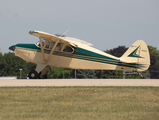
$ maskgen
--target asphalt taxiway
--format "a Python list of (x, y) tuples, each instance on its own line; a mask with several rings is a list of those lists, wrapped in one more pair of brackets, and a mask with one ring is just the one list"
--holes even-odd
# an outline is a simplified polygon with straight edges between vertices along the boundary
[(159, 79), (0, 79), (0, 84), (1, 88), (3, 86), (159, 86)]

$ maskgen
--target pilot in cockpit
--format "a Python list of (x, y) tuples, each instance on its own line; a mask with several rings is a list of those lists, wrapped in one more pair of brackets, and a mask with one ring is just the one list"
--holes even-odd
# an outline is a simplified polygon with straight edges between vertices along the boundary
[(60, 51), (61, 49), (61, 43), (58, 43), (55, 49), (55, 50)]

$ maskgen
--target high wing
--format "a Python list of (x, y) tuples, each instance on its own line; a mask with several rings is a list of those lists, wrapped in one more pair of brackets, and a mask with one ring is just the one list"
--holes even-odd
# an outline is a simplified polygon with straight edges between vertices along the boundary
[(76, 47), (80, 44), (84, 44), (89, 46), (93, 46), (93, 44), (87, 42), (76, 38), (68, 37), (58, 37), (54, 35), (44, 32), (40, 31), (37, 31), (33, 30), (35, 31), (30, 31), (29, 34), (36, 36), (40, 38), (46, 39), (47, 40), (48, 39), (55, 42), (58, 40), (60, 42), (66, 43)]

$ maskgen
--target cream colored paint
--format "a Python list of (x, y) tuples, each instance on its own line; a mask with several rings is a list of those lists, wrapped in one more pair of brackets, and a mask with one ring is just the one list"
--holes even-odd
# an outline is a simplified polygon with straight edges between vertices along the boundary
[[(119, 70), (138, 71), (142, 71), (147, 70), (150, 64), (150, 59), (149, 52), (147, 46), (144, 41), (140, 40), (136, 41), (124, 54), (121, 58), (116, 57), (96, 49), (90, 46), (91, 44), (81, 40), (75, 38), (71, 38), (65, 37), (64, 40), (61, 36), (60, 38), (50, 34), (44, 32), (38, 31), (34, 31), (36, 32), (28, 32), (31, 34), (36, 36), (40, 38), (40, 41), (42, 47), (42, 38), (46, 38), (44, 39), (48, 41), (52, 41), (56, 42), (56, 43), (52, 50), (50, 54), (48, 54), (44, 53), (43, 48), (42, 49), (40, 54), (40, 52), (32, 51), (28, 49), (24, 49), (19, 47), (16, 47), (15, 51), (15, 55), (20, 57), (28, 62), (32, 62), (37, 64), (37, 66), (36, 70), (38, 73), (44, 69), (44, 67), (48, 66), (65, 68), (80, 69), (85, 69), (104, 70)], [(73, 58), (65, 57), (56, 55), (52, 55), (56, 46), (58, 42), (63, 43), (65, 44), (63, 45), (68, 45), (70, 44), (83, 49), (102, 55), (108, 57), (118, 60), (124, 63), (132, 63), (145, 64), (145, 68), (139, 69), (134, 68), (130, 67), (119, 66), (110, 64), (96, 62), (85, 60)], [(130, 53), (132, 53), (139, 45), (140, 47), (136, 53), (138, 55), (142, 57), (144, 58), (131, 57), (128, 57)], [(66, 53), (69, 54), (71, 53)]]
[[(66, 68), (79, 69), (86, 69), (103, 70), (135, 70), (133, 71), (137, 70), (133, 68), (133, 69), (129, 67), (125, 67), (114, 65), (103, 63), (96, 62), (84, 60), (72, 58), (60, 56), (55, 55), (51, 55), (51, 56), (47, 64), (46, 65), (42, 58), (42, 53), (38, 52), (30, 51), (19, 48), (16, 48), (15, 53), (15, 55), (20, 57), (28, 62), (38, 63), (37, 64), (37, 70), (36, 68), (37, 72), (43, 71), (42, 70), (44, 67), (43, 68), (38, 66), (38, 65), (49, 66), (47, 65), (54, 67)], [(50, 54), (45, 54), (46, 59), (49, 55)]]

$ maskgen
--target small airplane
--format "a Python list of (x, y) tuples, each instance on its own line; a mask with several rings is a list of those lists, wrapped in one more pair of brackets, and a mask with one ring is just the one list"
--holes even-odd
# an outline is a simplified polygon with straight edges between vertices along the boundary
[(30, 71), (28, 75), (29, 79), (46, 79), (47, 77), (47, 72), (50, 67), (68, 68), (75, 69), (82, 69), (103, 70), (111, 70), (132, 71), (144, 71), (148, 69), (150, 65), (150, 58), (149, 51), (146, 44), (143, 40), (138, 40), (133, 44), (130, 47), (120, 58), (106, 53), (92, 47), (91, 48), (92, 44), (76, 38), (68, 37), (58, 37), (54, 35), (40, 31), (37, 31), (33, 30), (35, 31), (30, 31), (29, 34), (36, 36), (39, 38), (39, 42), (35, 44), (17, 44), (10, 47), (9, 48), (9, 49), (14, 51), (16, 56), (20, 57), (26, 61), (28, 62), (37, 63), (36, 70)]

